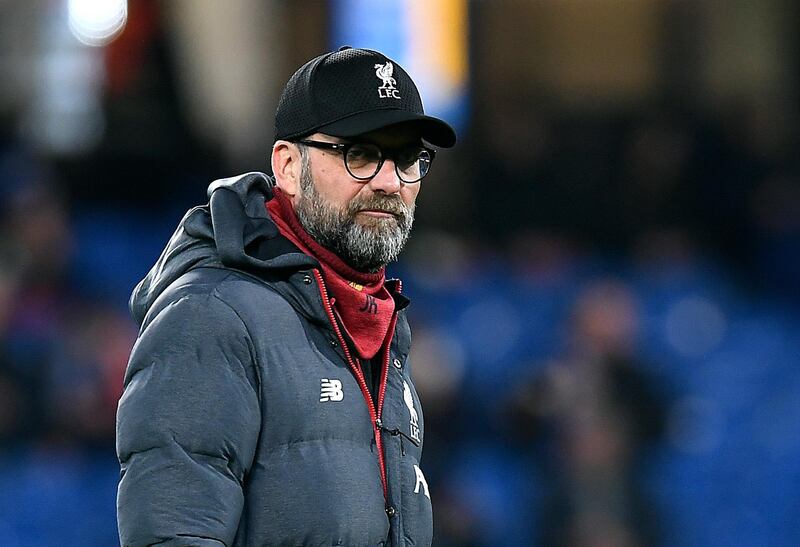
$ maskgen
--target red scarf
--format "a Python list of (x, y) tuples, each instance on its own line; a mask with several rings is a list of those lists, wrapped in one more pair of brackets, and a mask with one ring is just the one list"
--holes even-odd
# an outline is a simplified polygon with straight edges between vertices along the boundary
[(281, 234), (303, 251), (318, 260), (322, 268), (322, 275), (329, 292), (333, 295), (331, 302), (340, 319), (346, 333), (350, 338), (357, 353), (363, 359), (372, 359), (380, 350), (387, 335), (395, 309), (394, 299), (385, 286), (385, 268), (375, 273), (366, 273), (355, 270), (333, 253), (319, 244), (307, 233), (298, 220), (291, 202), (279, 188), (273, 188), (274, 198), (266, 202), (266, 207)]

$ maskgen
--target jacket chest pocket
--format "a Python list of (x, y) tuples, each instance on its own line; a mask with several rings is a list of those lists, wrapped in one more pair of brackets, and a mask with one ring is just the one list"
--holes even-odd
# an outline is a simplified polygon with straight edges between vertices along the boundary
[(409, 455), (417, 461), (421, 458), (422, 447), (424, 440), (424, 418), (420, 401), (411, 379), (404, 375), (401, 371), (390, 368), (384, 407), (384, 425), (393, 436), (399, 437), (403, 455)]

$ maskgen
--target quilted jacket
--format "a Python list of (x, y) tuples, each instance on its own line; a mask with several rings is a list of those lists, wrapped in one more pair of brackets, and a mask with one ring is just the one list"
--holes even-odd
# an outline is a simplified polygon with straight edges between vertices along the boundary
[(379, 383), (373, 398), (360, 368), (351, 356), (332, 309), (317, 261), (301, 252), (278, 233), (263, 204), (271, 198), (272, 180), (260, 172), (214, 182), (208, 189), (209, 203), (187, 212), (160, 258), (132, 293), (130, 309), (141, 327), (131, 354), (117, 416), (117, 448), (121, 471), (117, 502), (119, 532), (122, 546), (170, 546), (429, 545), (433, 539), (430, 492), (419, 464), (425, 427), (420, 403), (409, 373), (410, 332), (404, 310), (409, 301), (400, 293), (399, 282), (386, 282), (396, 301), (393, 336), (380, 361)]

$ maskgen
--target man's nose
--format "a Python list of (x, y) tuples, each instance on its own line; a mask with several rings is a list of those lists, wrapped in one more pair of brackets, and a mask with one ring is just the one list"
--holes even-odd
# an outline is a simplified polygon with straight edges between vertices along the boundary
[(397, 174), (394, 161), (390, 159), (386, 159), (378, 172), (369, 182), (371, 189), (376, 192), (383, 192), (387, 194), (394, 194), (399, 192), (402, 185), (402, 183)]

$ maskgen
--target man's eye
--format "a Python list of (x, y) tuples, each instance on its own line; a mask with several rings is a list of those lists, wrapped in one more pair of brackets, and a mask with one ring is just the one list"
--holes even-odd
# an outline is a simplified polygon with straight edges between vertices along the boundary
[(354, 147), (350, 149), (348, 153), (348, 157), (352, 159), (359, 159), (364, 157), (365, 153), (363, 149)]
[(396, 162), (399, 166), (404, 167), (408, 167), (416, 163), (419, 158), (420, 154), (420, 149), (415, 147), (410, 149), (400, 150), (396, 155)]
[(380, 151), (376, 148), (360, 146), (354, 146), (349, 149), (347, 156), (349, 161), (358, 162), (377, 162), (380, 158)]

